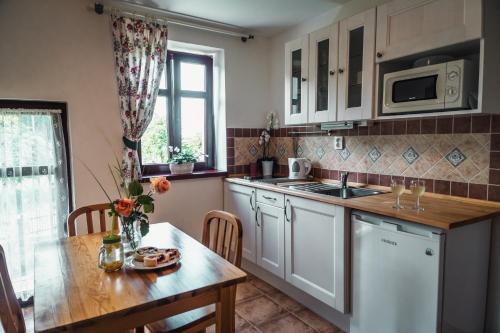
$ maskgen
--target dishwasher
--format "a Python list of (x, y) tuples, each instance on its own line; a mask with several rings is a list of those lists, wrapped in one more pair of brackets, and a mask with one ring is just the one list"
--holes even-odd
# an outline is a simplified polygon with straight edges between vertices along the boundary
[(427, 333), (439, 331), (441, 314), (440, 292), (443, 274), (443, 251), (445, 235), (438, 229), (357, 211), (351, 215), (352, 231), (352, 314), (350, 328), (350, 333)]

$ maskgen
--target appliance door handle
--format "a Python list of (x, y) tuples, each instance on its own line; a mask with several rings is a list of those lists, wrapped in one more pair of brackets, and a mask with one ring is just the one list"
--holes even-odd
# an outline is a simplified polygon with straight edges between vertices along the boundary
[(255, 218), (256, 224), (259, 228), (260, 226), (258, 216), (260, 211), (260, 207), (258, 205), (255, 211), (256, 212), (255, 214)]
[(253, 189), (250, 197), (250, 203), (252, 211), (256, 210), (255, 209), (253, 205), (253, 197), (255, 192)]
[(288, 213), (288, 206), (290, 205), (291, 208), (290, 201), (291, 200), (287, 199), (285, 205), (284, 214), (285, 212), (285, 218), (287, 222), (291, 222), (291, 215), (289, 218)]
[(276, 201), (277, 199), (278, 198), (263, 195), (263, 197), (264, 199)]

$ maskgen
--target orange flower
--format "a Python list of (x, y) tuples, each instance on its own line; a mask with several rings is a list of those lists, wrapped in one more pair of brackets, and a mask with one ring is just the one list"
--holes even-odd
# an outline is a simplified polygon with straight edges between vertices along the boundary
[(122, 198), (124, 199), (120, 199), (115, 202), (115, 206), (114, 208), (115, 212), (124, 217), (129, 217), (132, 212), (134, 206), (134, 202), (132, 199), (126, 198)]
[(167, 192), (170, 188), (171, 185), (169, 181), (164, 177), (154, 177), (150, 179), (151, 185), (151, 186), (154, 191), (161, 194)]

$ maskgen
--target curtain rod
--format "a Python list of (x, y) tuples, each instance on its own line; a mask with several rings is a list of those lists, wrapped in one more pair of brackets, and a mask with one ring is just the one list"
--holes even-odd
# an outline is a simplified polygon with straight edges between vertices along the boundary
[[(163, 21), (169, 24), (177, 25), (226, 35), (236, 37), (240, 37), (241, 41), (245, 42), (250, 39), (254, 39), (253, 35), (209, 26), (190, 22), (178, 19), (166, 17), (164, 18), (158, 16), (157, 20)], [(104, 6), (104, 4), (97, 2), (89, 6), (96, 13), (100, 15), (104, 13), (113, 13), (115, 10), (127, 16), (145, 18), (149, 16), (144, 13), (138, 13), (112, 7)], [(221, 23), (188, 15), (161, 9), (152, 8), (136, 4), (127, 3), (127, 6), (149, 11), (153, 10), (167, 16), (169, 15), (174, 16), (220, 25)]]

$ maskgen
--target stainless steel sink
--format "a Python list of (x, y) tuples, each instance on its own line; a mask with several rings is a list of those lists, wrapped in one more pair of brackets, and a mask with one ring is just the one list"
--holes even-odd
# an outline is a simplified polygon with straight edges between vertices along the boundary
[(352, 198), (374, 195), (386, 193), (378, 190), (362, 188), (347, 188), (343, 189), (339, 186), (324, 183), (312, 182), (313, 183), (293, 184), (284, 184), (280, 185), (280, 186), (295, 190), (308, 192), (325, 195), (333, 196), (345, 199)]

